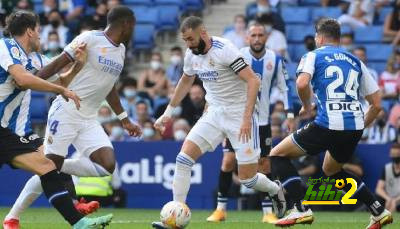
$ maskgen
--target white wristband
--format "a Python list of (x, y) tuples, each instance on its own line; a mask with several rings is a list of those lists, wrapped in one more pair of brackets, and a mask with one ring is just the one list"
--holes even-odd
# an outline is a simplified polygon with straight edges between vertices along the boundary
[(287, 113), (287, 118), (289, 119), (293, 119), (294, 118), (294, 114), (292, 113)]
[(128, 115), (126, 111), (125, 111), (121, 113), (117, 116), (118, 118), (118, 119), (122, 121), (124, 119), (128, 117)]
[(176, 107), (174, 107), (170, 105), (169, 104), (164, 112), (164, 116), (171, 117), (173, 112), (175, 108)]

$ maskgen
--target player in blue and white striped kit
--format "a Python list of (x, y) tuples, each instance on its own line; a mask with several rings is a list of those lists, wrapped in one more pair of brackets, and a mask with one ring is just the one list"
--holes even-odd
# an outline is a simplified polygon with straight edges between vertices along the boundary
[[(316, 40), (317, 49), (304, 55), (297, 70), (298, 77), (297, 82), (298, 93), (303, 105), (300, 114), (310, 113), (313, 108), (311, 102), (313, 91), (317, 100), (317, 115), (315, 120), (286, 138), (271, 151), (272, 176), (280, 179), (289, 197), (295, 202), (295, 208), (290, 214), (275, 224), (279, 226), (288, 226), (296, 224), (311, 224), (314, 218), (311, 209), (301, 203), (305, 193), (301, 185), (301, 180), (290, 160), (305, 154), (314, 155), (326, 151), (323, 166), (324, 174), (336, 180), (340, 179), (353, 178), (356, 182), (358, 188), (352, 198), (364, 203), (372, 214), (370, 223), (367, 228), (381, 228), (381, 226), (392, 222), (392, 215), (376, 199), (359, 177), (344, 171), (342, 167), (351, 157), (362, 135), (364, 127), (369, 125), (374, 120), (381, 109), (379, 89), (365, 65), (357, 58), (339, 47), (340, 35), (340, 26), (335, 19), (326, 18), (319, 21), (316, 26)], [(369, 109), (364, 113), (360, 101), (363, 96), (369, 103)], [(349, 191), (352, 185), (348, 184), (344, 187), (344, 191)]]

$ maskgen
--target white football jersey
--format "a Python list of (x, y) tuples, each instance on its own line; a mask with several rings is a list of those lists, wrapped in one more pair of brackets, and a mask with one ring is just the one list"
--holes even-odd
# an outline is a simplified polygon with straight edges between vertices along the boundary
[(212, 36), (212, 48), (204, 55), (194, 55), (190, 49), (186, 50), (184, 62), (184, 73), (189, 76), (193, 76), (197, 75), (203, 82), (203, 85), (206, 91), (206, 100), (210, 106), (236, 107), (244, 109), (247, 98), (247, 83), (238, 77), (237, 73), (247, 66), (240, 51), (228, 40), (223, 38)]
[(83, 118), (96, 118), (98, 109), (117, 81), (123, 68), (125, 56), (125, 46), (122, 44), (116, 44), (102, 31), (89, 31), (81, 34), (73, 40), (70, 44), (65, 47), (64, 52), (73, 58), (75, 48), (82, 43), (86, 43), (87, 45), (88, 57), (87, 62), (79, 73), (75, 77), (70, 84), (68, 88), (76, 93), (82, 100), (80, 110), (77, 110), (73, 101), (66, 102), (62, 97), (58, 96), (57, 101), (61, 103), (63, 106), (68, 107), (67, 111), (73, 112)]
[(253, 56), (250, 51), (250, 47), (245, 47), (240, 50), (242, 53), (246, 61), (251, 67), (252, 69), (260, 79), (261, 81), (260, 91), (258, 96), (259, 102), (258, 106), (259, 116), (259, 125), (269, 125), (270, 107), (270, 97), (272, 86), (276, 85), (282, 96), (282, 101), (284, 104), (285, 110), (290, 110), (293, 108), (291, 99), (288, 88), (286, 84), (286, 80), (288, 80), (288, 75), (284, 65), (283, 59), (279, 56), (275, 54), (272, 50), (267, 49), (263, 57), (258, 59)]

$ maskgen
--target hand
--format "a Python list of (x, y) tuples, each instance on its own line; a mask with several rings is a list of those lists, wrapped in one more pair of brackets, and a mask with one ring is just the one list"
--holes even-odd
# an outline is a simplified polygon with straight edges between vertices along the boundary
[(75, 59), (75, 61), (81, 65), (84, 65), (86, 63), (88, 54), (87, 51), (86, 47), (87, 45), (86, 43), (82, 43), (76, 48), (74, 53)]
[(163, 134), (165, 130), (165, 125), (169, 122), (171, 121), (171, 117), (167, 116), (163, 114), (163, 115), (158, 118), (154, 124), (154, 128), (157, 130), (158, 130)]
[(64, 88), (63, 92), (61, 94), (63, 98), (67, 101), (69, 101), (69, 99), (72, 99), (73, 100), (75, 104), (77, 109), (79, 110), (80, 108), (80, 102), (81, 100), (75, 92), (71, 91), (66, 88)]
[(287, 118), (286, 122), (287, 128), (288, 126), (288, 131), (291, 133), (295, 131), (295, 122), (293, 118)]
[(123, 128), (128, 132), (130, 136), (137, 137), (141, 136), (142, 135), (142, 131), (140, 127), (139, 126), (132, 123), (130, 121), (128, 118), (126, 118), (121, 121), (122, 125)]
[(315, 105), (316, 106), (313, 102), (311, 105), (307, 106), (302, 106), (301, 110), (299, 111), (299, 115), (302, 116), (307, 116), (311, 115), (312, 110), (315, 109)]
[[(249, 117), (244, 117), (240, 128), (239, 137), (239, 141), (244, 142), (242, 143), (247, 143), (251, 138), (252, 125), (251, 124), (251, 118)], [(256, 137), (255, 135), (254, 137)]]

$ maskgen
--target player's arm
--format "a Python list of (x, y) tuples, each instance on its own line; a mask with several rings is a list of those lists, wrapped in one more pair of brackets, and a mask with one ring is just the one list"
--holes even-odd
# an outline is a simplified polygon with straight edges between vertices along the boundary
[(26, 71), (22, 65), (18, 64), (15, 64), (8, 67), (8, 71), (14, 79), (17, 85), (23, 88), (35, 90), (40, 91), (50, 92), (60, 94), (68, 101), (68, 98), (72, 99), (75, 103), (78, 110), (80, 106), (80, 98), (73, 92), (69, 90), (64, 87), (54, 84), (37, 77)]
[(313, 52), (309, 52), (303, 56), (300, 62), (297, 70), (297, 74), (296, 87), (298, 91), (298, 94), (303, 106), (302, 107), (299, 114), (301, 115), (305, 114), (309, 114), (312, 110), (313, 108), (312, 104), (313, 94), (310, 84), (312, 78), (315, 70), (315, 62), (316, 54)]
[[(239, 77), (243, 80), (247, 82), (247, 99), (242, 124), (240, 130), (239, 136), (239, 140), (243, 141), (244, 142), (248, 142), (251, 137), (251, 124), (252, 116), (254, 111), (254, 107), (256, 103), (260, 85), (260, 81), (259, 79), (253, 71), (247, 64), (245, 67), (238, 72)], [(244, 59), (240, 60), (244, 63)], [(252, 136), (255, 137), (257, 136)]]
[(64, 87), (68, 87), (71, 82), (77, 74), (78, 74), (85, 64), (87, 60), (87, 49), (84, 47), (87, 45), (83, 46), (82, 47), (75, 50), (75, 60), (71, 67), (65, 72), (60, 74), (60, 76), (57, 81), (60, 85)]
[(178, 83), (176, 87), (173, 95), (166, 109), (163, 114), (156, 121), (154, 125), (156, 129), (160, 130), (162, 134), (165, 129), (164, 125), (168, 122), (172, 115), (173, 110), (180, 104), (183, 99), (188, 93), (195, 80), (195, 76), (194, 75), (190, 76), (184, 73), (183, 74)]
[(56, 57), (52, 62), (45, 66), (36, 73), (36, 75), (45, 80), (49, 79), (51, 77), (59, 72), (66, 66), (70, 63), (74, 61), (73, 60), (66, 52), (63, 52), (63, 53)]
[(361, 62), (362, 77), (361, 75), (360, 82), (360, 95), (365, 97), (369, 104), (369, 106), (364, 118), (364, 126), (366, 127), (370, 125), (375, 119), (379, 113), (382, 109), (381, 104), (381, 94), (378, 86), (374, 79), (373, 79), (365, 65)]
[(115, 89), (115, 85), (107, 96), (106, 100), (118, 118), (121, 122), (123, 128), (129, 132), (130, 136), (132, 136), (136, 137), (141, 135), (141, 128), (131, 122), (126, 111), (125, 112), (121, 104), (119, 95), (116, 88)]

